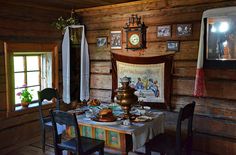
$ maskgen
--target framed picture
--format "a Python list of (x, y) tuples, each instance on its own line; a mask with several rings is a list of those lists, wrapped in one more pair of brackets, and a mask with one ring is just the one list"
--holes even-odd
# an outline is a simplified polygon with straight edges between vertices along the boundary
[(171, 25), (164, 25), (160, 26), (157, 26), (157, 37), (170, 37), (171, 35)]
[(98, 37), (97, 40), (97, 47), (102, 48), (103, 47), (107, 47), (107, 37)]
[(111, 39), (110, 44), (111, 45), (111, 49), (122, 49), (122, 35), (121, 31), (111, 31), (111, 37), (110, 35)]
[(192, 34), (192, 24), (177, 24), (177, 26), (176, 30), (177, 36), (188, 36)]
[(174, 51), (178, 52), (179, 50), (179, 41), (167, 41), (167, 51)]
[[(117, 61), (117, 79), (118, 87), (121, 87), (121, 83), (120, 79), (126, 76), (130, 78), (131, 80), (130, 86), (136, 89), (134, 93), (138, 98), (139, 101), (148, 102), (164, 102), (164, 63), (152, 64), (133, 64)], [(147, 70), (148, 67), (148, 72)]]
[(154, 108), (171, 108), (170, 102), (171, 82), (170, 77), (171, 79), (171, 70), (172, 62), (174, 54), (169, 54), (161, 56), (147, 57), (133, 57), (112, 53), (112, 93), (111, 98), (113, 100), (117, 93), (115, 90), (120, 87), (121, 87), (120, 82), (120, 78), (126, 77), (130, 77), (130, 86), (136, 90), (134, 94), (138, 96), (138, 100), (144, 105), (148, 105)]

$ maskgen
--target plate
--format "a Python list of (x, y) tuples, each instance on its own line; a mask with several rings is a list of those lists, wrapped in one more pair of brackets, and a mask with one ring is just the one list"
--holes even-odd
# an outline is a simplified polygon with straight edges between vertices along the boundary
[(152, 119), (152, 117), (146, 116), (142, 115), (144, 116), (139, 116), (137, 117), (133, 120), (131, 121), (136, 122), (145, 122), (153, 120)]
[(148, 110), (152, 109), (151, 108), (150, 106), (143, 106), (143, 109)]
[(107, 122), (103, 122), (95, 121), (93, 122), (96, 123), (98, 125), (119, 125), (120, 123), (120, 121)]
[(91, 120), (98, 122), (112, 122), (116, 121), (117, 117), (113, 116), (109, 117), (106, 117), (102, 118), (96, 117), (92, 117)]
[(83, 110), (72, 110), (68, 111), (68, 113), (73, 114), (80, 115), (85, 113), (85, 111)]

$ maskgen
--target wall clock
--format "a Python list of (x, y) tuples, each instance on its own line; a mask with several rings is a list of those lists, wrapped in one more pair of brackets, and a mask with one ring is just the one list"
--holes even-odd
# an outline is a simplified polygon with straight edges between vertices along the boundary
[(141, 23), (141, 17), (139, 17), (136, 15), (132, 15), (129, 19), (124, 28), (124, 29), (126, 33), (126, 49), (137, 50), (146, 48), (146, 28), (147, 28), (144, 23)]

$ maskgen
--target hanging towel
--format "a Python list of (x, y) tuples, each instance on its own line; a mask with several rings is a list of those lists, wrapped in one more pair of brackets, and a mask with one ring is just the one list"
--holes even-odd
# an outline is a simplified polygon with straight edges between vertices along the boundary
[(63, 101), (68, 104), (71, 103), (70, 90), (70, 43), (69, 28), (82, 28), (81, 48), (81, 59), (80, 61), (81, 63), (80, 68), (81, 66), (80, 79), (80, 100), (82, 101), (86, 100), (86, 102), (89, 98), (89, 61), (88, 46), (87, 41), (85, 35), (85, 30), (84, 25), (72, 25), (65, 28), (65, 32), (62, 44), (62, 61), (63, 81)]
[(199, 97), (205, 96), (204, 95), (205, 86), (204, 77), (203, 63), (204, 59), (204, 28), (205, 30), (204, 18), (214, 17), (236, 15), (236, 7), (227, 7), (223, 8), (220, 8), (207, 10), (203, 12), (201, 23), (201, 28), (199, 45), (198, 58), (197, 63), (197, 67), (195, 80), (194, 95), (194, 96)]

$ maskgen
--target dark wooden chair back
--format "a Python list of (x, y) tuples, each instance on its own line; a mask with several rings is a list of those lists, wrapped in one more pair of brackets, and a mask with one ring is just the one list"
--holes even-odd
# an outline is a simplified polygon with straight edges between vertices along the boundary
[[(148, 142), (145, 145), (146, 155), (151, 155), (151, 151), (160, 152), (160, 154), (168, 154), (181, 155), (182, 153), (182, 149), (185, 148), (186, 154), (190, 155), (192, 150), (192, 127), (194, 111), (195, 106), (195, 102), (193, 100), (193, 102), (186, 105), (182, 108), (181, 108), (179, 112), (178, 117), (176, 128), (176, 132), (174, 135), (168, 132), (163, 133), (156, 136)], [(188, 121), (187, 122), (187, 137), (183, 136), (181, 128), (184, 120)]]
[(55, 98), (56, 100), (56, 110), (60, 110), (60, 104), (59, 106), (60, 100), (59, 95), (57, 90), (53, 88), (46, 88), (41, 91), (38, 91), (39, 108), (39, 112), (41, 121), (42, 123), (46, 122), (44, 120), (45, 116), (43, 114), (42, 105), (44, 100), (50, 101)]
[[(191, 141), (192, 137), (192, 127), (194, 111), (195, 105), (195, 101), (192, 101), (194, 102), (188, 104), (182, 108), (181, 108), (179, 113), (178, 118), (176, 129), (176, 146), (179, 152), (181, 150), (183, 143), (182, 145), (182, 141), (186, 141), (189, 143)], [(188, 121), (187, 128), (187, 137), (183, 140), (182, 132), (181, 128), (183, 120), (184, 121), (186, 120)]]
[[(99, 155), (104, 155), (104, 149), (105, 141), (82, 136), (80, 136), (80, 132), (78, 122), (77, 123), (76, 113), (72, 114), (58, 110), (52, 111), (54, 110), (50, 110), (50, 112), (52, 119), (54, 135), (54, 141), (55, 155), (62, 155), (64, 149), (76, 155), (87, 155), (97, 151), (99, 152)], [(62, 126), (61, 125), (68, 127), (70, 127), (75, 136), (71, 137), (67, 136), (67, 138), (65, 139), (60, 139), (60, 135), (58, 133), (58, 126)]]
[[(80, 135), (77, 119), (75, 114), (72, 114), (58, 110), (52, 111), (54, 110), (50, 110), (50, 113), (52, 117), (52, 121), (54, 130), (54, 141), (55, 151), (59, 149), (57, 149), (59, 143), (61, 143), (60, 134), (58, 134), (58, 125), (60, 125), (68, 127), (72, 127), (74, 134), (75, 132), (75, 137), (74, 139), (76, 143), (76, 146), (81, 146)], [(76, 153), (77, 151), (80, 155), (83, 152), (82, 147), (76, 147)]]
[(53, 146), (48, 143), (44, 142), (47, 140), (45, 140), (46, 134), (45, 136), (46, 129), (52, 129), (51, 117), (49, 116), (45, 116), (43, 112), (43, 107), (42, 109), (43, 101), (45, 100), (50, 101), (54, 99), (56, 100), (56, 109), (59, 110), (60, 108), (60, 104), (59, 106), (60, 100), (59, 95), (57, 90), (53, 88), (46, 88), (38, 92), (39, 108), (39, 114), (41, 126), (41, 131), (42, 147), (43, 151), (45, 151), (45, 145), (49, 146)]

